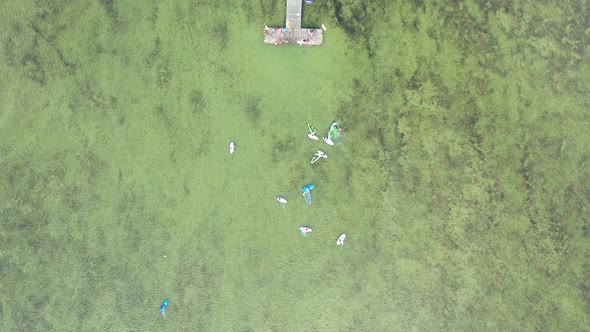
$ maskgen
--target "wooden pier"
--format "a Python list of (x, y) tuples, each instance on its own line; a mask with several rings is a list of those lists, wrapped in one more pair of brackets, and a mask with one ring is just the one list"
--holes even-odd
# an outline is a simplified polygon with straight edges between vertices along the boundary
[(264, 33), (264, 42), (270, 44), (278, 45), (287, 44), (293, 44), (309, 46), (321, 45), (324, 31), (319, 28), (302, 28), (301, 25), (303, 0), (287, 0), (286, 9), (286, 21), (284, 27), (267, 27), (265, 24)]

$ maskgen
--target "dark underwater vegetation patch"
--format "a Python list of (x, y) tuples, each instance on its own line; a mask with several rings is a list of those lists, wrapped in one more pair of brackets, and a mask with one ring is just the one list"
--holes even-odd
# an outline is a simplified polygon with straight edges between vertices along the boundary
[(279, 138), (273, 135), (272, 156), (273, 161), (278, 162), (281, 160), (281, 156), (289, 153), (294, 151), (297, 147), (299, 145), (297, 140), (291, 135), (284, 137)]
[[(305, 182), (306, 180), (306, 175), (304, 171), (304, 168), (299, 165), (292, 164), (287, 171), (287, 175), (288, 173), (290, 179), (289, 184), (291, 188), (297, 188), (301, 187), (301, 183)], [(278, 157), (276, 161), (279, 161)]]
[(262, 116), (262, 101), (260, 97), (255, 97), (249, 96), (251, 97), (248, 97), (246, 102), (244, 106), (243, 105), (243, 110), (245, 113), (247, 118), (254, 124), (258, 124)]
[(121, 109), (119, 109), (117, 113), (117, 121), (120, 126), (124, 126), (126, 121), (126, 116), (125, 112)]
[(119, 21), (119, 17), (115, 0), (100, 0), (100, 4), (101, 4), (108, 18), (110, 19), (113, 26), (117, 26), (117, 25)]
[(160, 89), (163, 89), (168, 87), (172, 79), (173, 75), (169, 61), (166, 60), (161, 62), (158, 66), (157, 71), (157, 84)]
[(227, 25), (220, 25), (222, 26), (217, 26), (214, 30), (213, 28), (214, 36), (214, 40), (217, 41), (218, 45), (220, 46), (220, 50), (224, 50), (226, 47), (230, 37), (229, 35), (229, 31)]
[(195, 88), (191, 91), (189, 99), (192, 107), (192, 113), (196, 115), (201, 115), (206, 111), (207, 103), (203, 91), (200, 89)]
[(149, 67), (152, 67), (159, 59), (161, 52), (161, 39), (158, 35), (155, 39), (154, 44), (144, 60), (145, 65)]
[(339, 25), (353, 41), (361, 43), (366, 50), (371, 59), (374, 55), (374, 50), (370, 43), (370, 40), (374, 23), (375, 17), (373, 13), (378, 10), (378, 6), (376, 2), (374, 7), (363, 1), (357, 1), (346, 3), (344, 3), (340, 0), (333, 0), (331, 1), (333, 8), (334, 14)]
[(256, 13), (255, 2), (253, 1), (245, 1), (241, 3), (241, 8), (244, 12), (246, 14), (246, 18), (248, 22), (253, 22), (253, 18), (257, 16), (255, 13)]
[(55, 54), (53, 55), (57, 55), (58, 59), (66, 73), (70, 75), (74, 74), (77, 68), (76, 64), (67, 59), (57, 42), (57, 34), (64, 30), (66, 28), (62, 26), (57, 29), (57, 31), (51, 31), (50, 35), (46, 32), (41, 29), (37, 24), (33, 23), (32, 22), (31, 26), (33, 30), (40, 39), (44, 41)]
[(24, 70), (24, 75), (28, 78), (42, 86), (47, 83), (47, 79), (46, 74), (41, 61), (41, 55), (34, 53), (29, 53), (23, 57), (21, 61), (21, 65)]
[(260, 2), (260, 7), (262, 11), (262, 16), (264, 17), (268, 17), (276, 14), (278, 11), (283, 9), (284, 8), (278, 6), (280, 2), (281, 6), (282, 5), (284, 4), (278, 0), (259, 0)]

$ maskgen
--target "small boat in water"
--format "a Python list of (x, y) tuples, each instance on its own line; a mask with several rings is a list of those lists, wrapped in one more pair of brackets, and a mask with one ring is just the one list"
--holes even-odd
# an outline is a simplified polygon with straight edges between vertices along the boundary
[(280, 196), (276, 196), (275, 199), (275, 200), (279, 202), (283, 208), (284, 209), (286, 208), (287, 200), (284, 198)]
[(230, 142), (229, 149), (230, 154), (232, 154), (233, 155), (235, 151), (235, 146), (236, 146), (234, 142), (232, 142), (234, 141)]
[(306, 233), (312, 232), (312, 229), (308, 227), (302, 226), (300, 227), (299, 228), (301, 235), (305, 236), (308, 234)]
[(346, 238), (346, 234), (341, 234), (338, 238), (336, 244), (339, 246), (343, 246), (344, 244), (344, 242)]

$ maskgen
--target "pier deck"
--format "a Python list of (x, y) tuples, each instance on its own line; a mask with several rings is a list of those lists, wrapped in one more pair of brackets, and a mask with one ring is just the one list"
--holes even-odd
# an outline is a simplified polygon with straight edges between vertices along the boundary
[(303, 0), (287, 0), (286, 9), (286, 21), (284, 27), (269, 27), (265, 26), (264, 33), (264, 42), (270, 44), (278, 45), (291, 43), (292, 44), (305, 45), (310, 46), (322, 44), (323, 33), (323, 29), (307, 28), (302, 28), (301, 25)]

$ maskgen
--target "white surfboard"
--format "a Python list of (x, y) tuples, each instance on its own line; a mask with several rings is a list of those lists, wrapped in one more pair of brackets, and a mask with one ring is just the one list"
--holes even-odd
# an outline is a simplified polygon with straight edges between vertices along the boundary
[(298, 228), (300, 229), (300, 231), (304, 233), (307, 233), (312, 232), (312, 229), (308, 227), (302, 226)]

